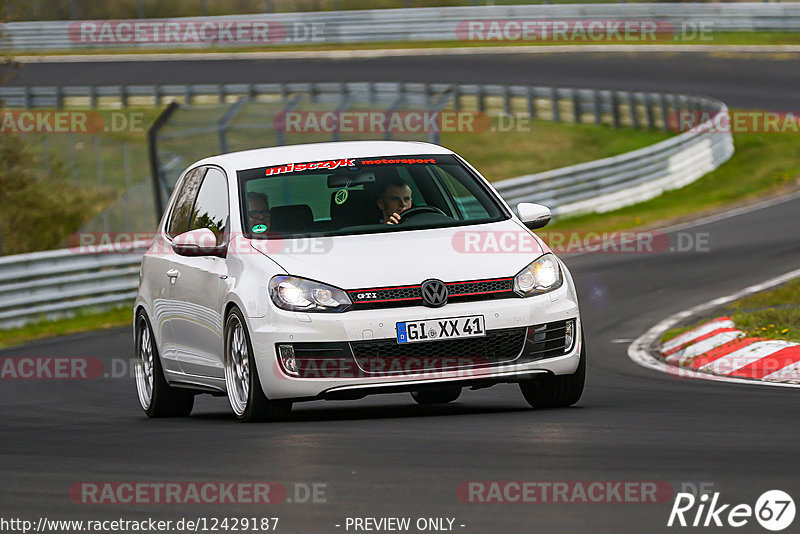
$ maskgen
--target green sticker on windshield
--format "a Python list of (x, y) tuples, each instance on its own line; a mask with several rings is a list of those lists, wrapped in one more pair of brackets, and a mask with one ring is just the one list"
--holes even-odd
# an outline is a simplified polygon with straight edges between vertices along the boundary
[(334, 198), (336, 204), (339, 205), (345, 203), (349, 195), (349, 191), (345, 188), (337, 191)]
[(263, 233), (267, 231), (268, 229), (266, 225), (260, 224), (259, 225), (255, 225), (252, 229), (253, 234), (254, 233)]

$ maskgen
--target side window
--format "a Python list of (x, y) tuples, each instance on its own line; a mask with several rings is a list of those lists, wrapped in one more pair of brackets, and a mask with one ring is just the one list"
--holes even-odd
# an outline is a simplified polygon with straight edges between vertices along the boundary
[(456, 178), (444, 169), (440, 167), (436, 167), (437, 171), (442, 183), (450, 196), (456, 204), (462, 220), (471, 220), (489, 217), (489, 214), (485, 208), (468, 188)]
[(226, 229), (229, 223), (228, 218), (229, 214), (227, 181), (224, 173), (218, 169), (211, 167), (206, 173), (199, 191), (191, 216), (190, 230), (205, 228), (212, 230), (217, 238), (217, 245), (222, 244)]
[(175, 203), (169, 220), (166, 226), (168, 235), (173, 238), (182, 233), (188, 232), (192, 208), (197, 195), (200, 184), (206, 169), (203, 167), (199, 167), (189, 172), (185, 177), (177, 194)]

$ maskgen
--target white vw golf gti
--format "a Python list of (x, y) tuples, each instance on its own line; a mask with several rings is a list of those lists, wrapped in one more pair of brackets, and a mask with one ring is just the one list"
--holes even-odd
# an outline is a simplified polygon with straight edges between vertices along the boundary
[(357, 399), (370, 394), (409, 392), (418, 404), (446, 403), (457, 399), (464, 387), (479, 389), (501, 383), (518, 383), (526, 400), (534, 407), (570, 406), (579, 400), (584, 387), (586, 356), (575, 286), (567, 268), (532, 231), (550, 221), (550, 210), (537, 204), (519, 203), (516, 216), (486, 180), (462, 158), (441, 146), (414, 142), (367, 141), (312, 144), (252, 150), (207, 158), (189, 167), (179, 179), (153, 243), (143, 258), (134, 312), (137, 391), (142, 408), (151, 417), (188, 415), (199, 392), (227, 397), (237, 418), (243, 421), (275, 420), (287, 416), (294, 402), (324, 399)]

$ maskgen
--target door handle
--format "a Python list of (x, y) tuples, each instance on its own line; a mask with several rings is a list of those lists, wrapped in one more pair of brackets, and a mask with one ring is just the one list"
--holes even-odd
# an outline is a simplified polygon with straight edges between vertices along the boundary
[(166, 273), (169, 278), (170, 278), (170, 282), (174, 284), (180, 273), (177, 269), (171, 269), (166, 272)]

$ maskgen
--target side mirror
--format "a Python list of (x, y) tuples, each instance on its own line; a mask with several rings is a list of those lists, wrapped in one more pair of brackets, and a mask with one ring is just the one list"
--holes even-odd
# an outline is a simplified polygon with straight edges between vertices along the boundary
[(519, 203), (517, 206), (518, 215), (521, 221), (531, 230), (541, 228), (547, 225), (551, 219), (551, 213), (550, 209), (543, 205), (532, 203)]
[(175, 237), (172, 244), (172, 248), (174, 252), (182, 256), (192, 257), (209, 256), (225, 257), (226, 249), (224, 245), (217, 245), (217, 238), (213, 231), (207, 228), (202, 228), (182, 233)]

